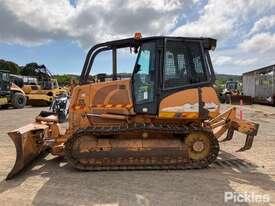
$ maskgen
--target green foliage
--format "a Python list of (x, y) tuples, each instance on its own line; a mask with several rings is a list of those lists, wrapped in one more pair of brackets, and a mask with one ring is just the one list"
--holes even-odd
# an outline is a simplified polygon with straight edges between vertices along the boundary
[(71, 78), (78, 79), (79, 81), (79, 76), (75, 75), (65, 74), (61, 75), (54, 75), (53, 78), (57, 79), (58, 82), (60, 86), (62, 86), (69, 85), (71, 81)]
[(36, 63), (30, 63), (28, 64), (27, 64), (23, 67), (22, 68), (21, 74), (25, 76), (36, 76), (37, 74), (35, 70), (38, 66), (39, 67), (40, 66)]
[(226, 81), (230, 80), (237, 81), (241, 81), (241, 75), (237, 75), (221, 74), (215, 74), (216, 76), (216, 81), (217, 79), (218, 83), (225, 84)]
[(20, 68), (16, 63), (9, 61), (7, 61), (0, 59), (0, 70), (6, 70), (11, 72), (9, 73), (16, 74), (20, 74)]

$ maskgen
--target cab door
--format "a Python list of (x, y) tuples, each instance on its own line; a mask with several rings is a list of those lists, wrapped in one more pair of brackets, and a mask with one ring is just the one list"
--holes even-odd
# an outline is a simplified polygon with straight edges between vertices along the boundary
[(150, 41), (141, 45), (134, 70), (132, 78), (132, 91), (134, 103), (134, 109), (136, 113), (149, 114), (157, 114), (158, 107), (157, 106), (157, 97), (156, 93), (158, 85), (158, 69), (157, 69), (159, 62), (156, 60), (159, 59), (159, 55), (156, 51), (156, 41)]

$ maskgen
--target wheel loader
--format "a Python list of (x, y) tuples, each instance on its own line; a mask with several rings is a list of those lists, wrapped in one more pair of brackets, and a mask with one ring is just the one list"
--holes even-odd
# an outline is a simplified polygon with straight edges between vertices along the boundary
[[(220, 112), (220, 103), (217, 95), (213, 87), (215, 76), (208, 50), (214, 50), (216, 46), (216, 40), (211, 38), (195, 38), (159, 36), (142, 38), (140, 33), (136, 33), (134, 37), (97, 44), (89, 50), (81, 73), (80, 82), (73, 90), (70, 102), (68, 126), (65, 132), (61, 131), (57, 118), (52, 115), (37, 116), (34, 122), (8, 133), (15, 145), (17, 153), (16, 162), (7, 179), (12, 178), (22, 170), (41, 153), (47, 151), (56, 156), (64, 156), (69, 164), (76, 169), (92, 171), (110, 170), (183, 169), (205, 168), (217, 159), (219, 152), (219, 138), (226, 133), (225, 141), (232, 140), (235, 130), (246, 135), (245, 145), (237, 151), (244, 151), (251, 148), (253, 140), (258, 130), (258, 124), (253, 122), (239, 119), (236, 114), (236, 107)], [(105, 51), (112, 51), (112, 79), (104, 81), (89, 81), (94, 62), (98, 54)], [(118, 80), (117, 75), (117, 49), (129, 48), (137, 54), (136, 61), (131, 78)]]
[(19, 109), (23, 108), (26, 104), (26, 97), (24, 91), (19, 87), (11, 81), (10, 74), (8, 71), (3, 70), (1, 71), (0, 69), (0, 107), (3, 108), (8, 108), (11, 106), (17, 109)]

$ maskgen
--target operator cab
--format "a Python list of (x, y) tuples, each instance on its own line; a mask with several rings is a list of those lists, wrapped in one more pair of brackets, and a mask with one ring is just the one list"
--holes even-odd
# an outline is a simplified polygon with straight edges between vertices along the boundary
[(80, 84), (84, 84), (89, 83), (88, 79), (95, 59), (98, 54), (104, 51), (112, 50), (112, 80), (117, 80), (117, 49), (125, 48), (129, 48), (133, 49), (137, 56), (131, 79), (131, 91), (133, 100), (133, 104), (135, 113), (158, 114), (160, 101), (166, 97), (176, 92), (192, 88), (208, 86), (212, 86), (215, 80), (214, 73), (208, 50), (214, 50), (216, 46), (216, 40), (209, 38), (196, 38), (174, 37), (168, 37), (162, 36), (142, 38), (138, 32), (134, 38), (125, 39), (98, 44), (91, 48), (87, 55), (80, 79)]
[(42, 89), (45, 90), (50, 90), (54, 89), (59, 88), (59, 87), (58, 83), (56, 79), (52, 79), (50, 78), (42, 82)]

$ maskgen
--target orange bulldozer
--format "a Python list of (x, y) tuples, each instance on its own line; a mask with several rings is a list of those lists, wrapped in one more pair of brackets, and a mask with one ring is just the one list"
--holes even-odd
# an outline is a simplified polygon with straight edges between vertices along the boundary
[[(51, 114), (36, 117), (35, 122), (8, 133), (16, 147), (17, 154), (16, 163), (6, 179), (11, 178), (17, 174), (42, 152), (49, 152), (53, 155), (64, 156), (71, 166), (80, 170), (116, 170), (161, 169), (183, 169), (204, 168), (216, 160), (219, 152), (219, 138), (227, 132), (225, 140), (233, 139), (234, 130), (246, 134), (246, 140), (244, 145), (239, 151), (250, 149), (258, 130), (258, 124), (237, 118), (236, 113), (236, 108), (233, 107), (221, 113), (219, 100), (213, 87), (215, 76), (208, 50), (215, 50), (217, 40), (209, 38), (196, 38), (159, 36), (142, 38), (139, 32), (132, 38), (111, 41), (95, 45), (88, 52), (80, 78), (80, 82), (73, 90), (70, 101), (68, 127), (65, 132), (62, 132), (56, 117)], [(105, 51), (112, 51), (112, 76), (108, 79), (103, 77), (90, 79), (90, 73), (97, 55)], [(137, 54), (132, 74), (127, 78), (119, 78), (117, 70), (117, 49), (129, 48)]]

